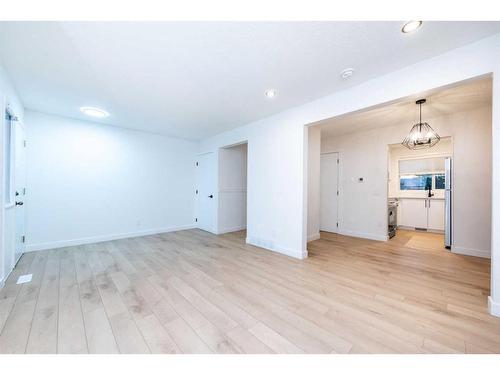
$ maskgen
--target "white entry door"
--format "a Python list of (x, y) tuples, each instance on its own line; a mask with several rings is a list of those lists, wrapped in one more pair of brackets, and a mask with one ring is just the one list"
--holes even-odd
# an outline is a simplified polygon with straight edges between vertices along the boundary
[(24, 126), (18, 122), (14, 122), (13, 132), (14, 140), (14, 183), (15, 217), (15, 261), (16, 263), (25, 251), (25, 207), (26, 185), (26, 162), (25, 133)]
[(216, 227), (215, 219), (217, 180), (216, 160), (214, 152), (203, 154), (198, 156), (197, 167), (197, 220), (198, 228), (214, 233)]
[(339, 156), (338, 153), (330, 153), (326, 154), (322, 154), (320, 160), (320, 230), (324, 231), (337, 233), (338, 229), (338, 165)]

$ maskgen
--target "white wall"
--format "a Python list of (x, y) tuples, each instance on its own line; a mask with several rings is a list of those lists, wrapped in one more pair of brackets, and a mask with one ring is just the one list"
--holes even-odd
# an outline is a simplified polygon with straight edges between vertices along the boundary
[(0, 174), (1, 178), (0, 197), (0, 288), (14, 266), (15, 226), (15, 206), (6, 207), (4, 204), (4, 182), (6, 177), (4, 173), (4, 160), (5, 156), (4, 152), (5, 122), (5, 110), (7, 106), (18, 118), (22, 124), (24, 120), (24, 108), (14, 88), (6, 71), (0, 66), (0, 110), (1, 114), (0, 123), (1, 127), (0, 136)]
[[(487, 106), (473, 110), (427, 120), (440, 136), (445, 137), (451, 136), (453, 141), (453, 179), (454, 183), (453, 198), (453, 252), (490, 258), (491, 248), (491, 107)], [(385, 240), (387, 235), (387, 198), (388, 194), (387, 175), (388, 145), (396, 143), (404, 138), (409, 130), (409, 124), (396, 125), (335, 137), (323, 138), (321, 152), (340, 152), (340, 162), (339, 233), (381, 240)], [(450, 143), (445, 141), (442, 145), (428, 151), (443, 153), (450, 151)], [(364, 183), (358, 183), (358, 177), (363, 177)]]
[(35, 112), (26, 111), (26, 120), (28, 141), (27, 154), (27, 250), (35, 250), (103, 240), (189, 228), (194, 226), (194, 188), (196, 143), (138, 131), (134, 131)]
[(219, 150), (219, 162), (218, 201), (218, 227), (217, 234), (226, 233), (245, 229), (247, 225), (247, 144), (242, 144), (233, 147), (223, 148)]
[[(221, 147), (248, 140), (248, 214), (247, 241), (252, 244), (299, 258), (307, 256), (307, 180), (308, 134), (303, 126), (322, 120), (410, 96), (415, 93), (433, 89), (482, 75), (494, 73), (494, 98), (500, 97), (500, 85), (498, 77), (500, 73), (500, 34), (493, 36), (363, 83), (323, 98), (204, 140), (200, 145), (200, 152), (214, 151)], [(493, 225), (495, 229), (493, 239), (492, 311), (500, 311), (500, 220), (495, 220)], [(493, 120), (494, 134), (493, 149), (500, 149), (500, 101), (494, 99), (494, 113)], [(493, 193), (493, 212), (500, 212), (500, 198), (494, 199), (496, 194), (500, 197), (500, 172), (494, 172), (493, 178), (496, 187)], [(500, 165), (500, 152), (494, 152), (494, 163)], [(494, 254), (499, 251), (496, 262)]]

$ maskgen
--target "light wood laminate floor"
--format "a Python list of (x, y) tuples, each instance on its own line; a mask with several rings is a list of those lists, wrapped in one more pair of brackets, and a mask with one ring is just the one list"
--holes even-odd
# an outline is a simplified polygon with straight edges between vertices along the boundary
[[(309, 244), (309, 259), (299, 260), (244, 244), (245, 232), (216, 236), (200, 230), (189, 230), (158, 235), (25, 254), (0, 293), (0, 353), (455, 353), (500, 352), (500, 319), (490, 316), (487, 311), (490, 273), (490, 260), (452, 254), (442, 248), (442, 235), (399, 231), (397, 237), (386, 243), (322, 233), (322, 238)], [(32, 283), (16, 285), (18, 275), (33, 273)]]

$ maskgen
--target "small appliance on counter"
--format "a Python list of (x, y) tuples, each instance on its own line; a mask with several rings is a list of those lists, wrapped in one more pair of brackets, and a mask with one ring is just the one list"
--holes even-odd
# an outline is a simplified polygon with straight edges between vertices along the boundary
[(398, 201), (393, 199), (394, 200), (389, 200), (388, 205), (388, 237), (391, 238), (395, 236), (396, 235), (397, 225), (397, 213)]

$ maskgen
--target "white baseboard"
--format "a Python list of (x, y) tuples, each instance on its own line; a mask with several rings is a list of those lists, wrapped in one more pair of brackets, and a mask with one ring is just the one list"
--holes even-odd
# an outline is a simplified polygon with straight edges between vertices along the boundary
[(6, 281), (14, 269), (15, 266), (11, 267), (8, 267), (11, 269), (7, 272), (6, 276), (5, 274), (2, 280), (0, 280), (0, 289), (4, 287), (6, 282)]
[(193, 225), (181, 226), (164, 228), (117, 234), (95, 236), (83, 238), (68, 240), (57, 241), (34, 244), (28, 244), (26, 247), (26, 252), (30, 252), (58, 248), (88, 244), (120, 239), (138, 237), (157, 234), (170, 232), (191, 229), (196, 227)]
[(341, 229), (339, 229), (338, 233), (344, 235), (348, 236), (361, 238), (379, 241), (387, 241), (388, 239), (388, 235), (382, 235), (370, 233), (360, 232)]
[(487, 250), (468, 249), (463, 247), (452, 245), (451, 252), (454, 253), (464, 255), (479, 257), (486, 258), (491, 258), (491, 252)]
[(222, 234), (234, 232), (243, 230), (247, 228), (246, 224), (241, 226), (238, 226), (229, 228), (225, 228), (217, 232), (217, 234)]
[(301, 259), (305, 259), (308, 255), (307, 251), (297, 252), (274, 243), (272, 241), (260, 239), (253, 237), (246, 237), (246, 243), (255, 246), (268, 250), (283, 254), (294, 258)]
[(320, 239), (320, 233), (318, 232), (319, 233), (312, 234), (308, 236), (307, 241), (308, 242), (309, 242)]
[(500, 303), (498, 302), (493, 301), (493, 300), (490, 295), (488, 298), (488, 308), (491, 315), (498, 317), (500, 317)]

